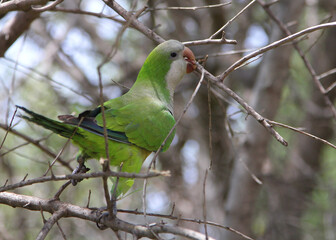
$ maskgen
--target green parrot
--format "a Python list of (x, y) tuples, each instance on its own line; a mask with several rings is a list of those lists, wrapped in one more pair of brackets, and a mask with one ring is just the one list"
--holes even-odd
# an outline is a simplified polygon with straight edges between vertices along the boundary
[[(121, 171), (139, 173), (143, 162), (151, 152), (157, 151), (175, 123), (173, 112), (173, 97), (175, 88), (186, 73), (192, 72), (196, 67), (195, 57), (191, 50), (178, 41), (174, 40), (169, 40), (160, 44), (149, 54), (142, 67), (132, 88), (125, 94), (117, 98), (107, 101), (103, 104), (108, 138), (108, 149), (111, 166), (122, 166)], [(63, 122), (53, 120), (33, 112), (21, 106), (16, 106), (28, 114), (21, 117), (67, 138), (71, 138), (72, 142), (79, 147), (79, 153), (77, 157), (79, 164), (74, 173), (87, 171), (84, 163), (86, 159), (95, 159), (106, 158), (105, 144), (102, 113), (102, 107), (99, 106), (93, 110), (89, 110), (82, 113), (77, 117), (70, 115), (61, 115), (57, 117)], [(117, 196), (124, 194), (133, 186), (134, 179), (120, 178), (115, 191)], [(175, 131), (169, 137), (162, 149), (163, 152), (168, 149), (174, 137)], [(73, 185), (77, 184), (73, 180)]]

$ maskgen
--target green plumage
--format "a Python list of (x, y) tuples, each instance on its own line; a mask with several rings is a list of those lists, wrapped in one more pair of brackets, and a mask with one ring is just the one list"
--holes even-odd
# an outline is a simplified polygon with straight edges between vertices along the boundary
[[(161, 44), (152, 51), (146, 60), (139, 74), (135, 83), (128, 93), (120, 97), (108, 101), (104, 103), (104, 108), (109, 140), (108, 145), (111, 166), (118, 166), (122, 163), (122, 171), (129, 172), (139, 172), (143, 162), (150, 153), (158, 149), (168, 134), (175, 122), (172, 112), (173, 110), (173, 95), (175, 87), (180, 81), (185, 74), (187, 64), (183, 57), (184, 46), (179, 42), (172, 39)], [(67, 138), (71, 138), (73, 143), (79, 147), (81, 157), (86, 159), (91, 158), (97, 159), (106, 158), (105, 141), (103, 135), (103, 122), (101, 108), (99, 107), (91, 111), (86, 111), (82, 113), (77, 117), (69, 115), (63, 115), (58, 118), (64, 122), (56, 121), (35, 113), (23, 107), (17, 106), (28, 114), (22, 118), (35, 123), (60, 135)], [(133, 179), (126, 179), (120, 178), (117, 189), (117, 195), (125, 194), (133, 184)], [(175, 132), (168, 139), (162, 150), (167, 150), (172, 141)]]

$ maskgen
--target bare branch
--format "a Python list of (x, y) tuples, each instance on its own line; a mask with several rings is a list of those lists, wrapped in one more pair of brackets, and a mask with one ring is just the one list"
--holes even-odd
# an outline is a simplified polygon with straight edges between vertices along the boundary
[(269, 120), (268, 121), (268, 122), (274, 125), (289, 129), (302, 134), (312, 138), (316, 140), (320, 141), (325, 144), (326, 144), (335, 149), (336, 149), (336, 146), (333, 144), (312, 134), (306, 132), (294, 127), (281, 123)]
[(160, 176), (170, 176), (170, 172), (168, 171), (161, 171), (163, 172), (154, 171), (144, 174), (140, 173), (138, 174), (134, 173), (122, 172), (115, 172), (109, 171), (111, 172), (99, 172), (85, 173), (75, 174), (46, 176), (41, 177), (23, 181), (13, 184), (1, 187), (0, 188), (0, 192), (2, 192), (15, 189), (17, 188), (35, 184), (40, 183), (52, 181), (61, 181), (73, 179), (79, 180), (93, 178), (104, 177), (108, 177), (112, 176), (113, 177), (136, 178), (140, 178), (144, 179), (149, 178)]
[(5, 14), (10, 11), (27, 11), (31, 9), (33, 5), (43, 5), (47, 3), (49, 1), (47, 0), (16, 0), (14, 1), (7, 1), (3, 3), (1, 3), (0, 8), (0, 15)]
[(91, 12), (79, 9), (68, 9), (60, 7), (55, 7), (57, 8), (51, 9), (48, 11), (58, 12), (69, 13), (76, 14), (80, 14), (84, 15), (93, 16), (99, 18), (104, 18), (109, 19), (121, 24), (125, 24), (126, 22), (115, 17), (103, 14), (104, 13), (99, 13)]
[(219, 76), (220, 81), (222, 81), (233, 71), (237, 69), (237, 68), (248, 60), (272, 49), (276, 48), (284, 44), (292, 41), (297, 38), (309, 33), (322, 29), (336, 26), (336, 22), (329, 22), (331, 23), (327, 23), (314, 26), (305, 29), (289, 36), (281, 39), (272, 43), (253, 52), (243, 57), (230, 66), (228, 69)]
[[(296, 50), (302, 59), (306, 67), (313, 79), (313, 81), (319, 90), (324, 96), (324, 100), (325, 102), (331, 110), (335, 119), (336, 119), (336, 109), (333, 104), (329, 97), (325, 95), (327, 93), (320, 81), (319, 77), (310, 63), (304, 53), (294, 41), (293, 45)], [(285, 34), (289, 35), (288, 37), (298, 34), (299, 32), (290, 36), (291, 32), (288, 29), (273, 13), (269, 8), (269, 6), (265, 4), (262, 0), (258, 0), (258, 3), (263, 7), (265, 11), (270, 17), (280, 28)], [(323, 28), (334, 27), (336, 26), (336, 22), (329, 22), (331, 23), (322, 24), (311, 27), (306, 29), (300, 32), (310, 30), (314, 31)]]
[(133, 14), (130, 12), (129, 12), (119, 5), (116, 1), (108, 0), (103, 0), (104, 2), (121, 16), (127, 21), (130, 21), (132, 26), (140, 32), (142, 33), (150, 39), (154, 40), (156, 43), (160, 43), (164, 41), (164, 39), (153, 31), (148, 28), (137, 19), (135, 18), (131, 19)]
[(319, 75), (318, 78), (320, 80), (331, 75), (336, 73), (336, 68), (334, 68), (326, 72)]
[[(169, 233), (185, 237), (190, 239), (197, 240), (205, 239), (204, 235), (198, 232), (180, 227), (162, 223), (156, 224), (157, 223), (152, 224), (148, 227), (141, 225), (136, 225), (122, 220), (116, 217), (111, 219), (105, 217), (101, 218), (101, 212), (63, 202), (56, 200), (52, 201), (40, 198), (6, 192), (2, 192), (0, 195), (0, 204), (4, 204), (9, 206), (23, 208), (35, 211), (45, 211), (53, 214), (58, 211), (64, 211), (61, 217), (73, 217), (88, 220), (94, 222), (99, 222), (114, 230), (119, 230), (127, 232), (139, 237), (145, 237), (152, 238), (154, 237), (153, 232), (156, 234), (163, 233)], [(214, 239), (209, 237), (212, 240)]]
[[(5, 130), (23, 139), (37, 147), (43, 152), (47, 154), (49, 156), (53, 158), (57, 158), (57, 154), (53, 153), (51, 150), (44, 146), (40, 144), (40, 140), (35, 140), (13, 129), (8, 127), (7, 125), (0, 123), (0, 128)], [(63, 159), (59, 157), (58, 158), (58, 162), (62, 165), (68, 169), (72, 172), (73, 170), (69, 163), (67, 162)]]
[(187, 46), (201, 45), (212, 44), (237, 44), (237, 42), (236, 40), (226, 39), (225, 36), (225, 32), (223, 32), (222, 37), (221, 39), (212, 39), (210, 38), (202, 40), (197, 40), (185, 42), (183, 44)]
[(15, 110), (11, 119), (9, 126), (5, 129), (6, 131), (5, 135), (2, 141), (1, 140), (0, 149), (2, 148), (5, 141), (12, 126), (13, 121), (17, 112), (17, 108), (15, 108)]
[(37, 237), (36, 240), (41, 240), (45, 239), (47, 235), (55, 223), (66, 214), (66, 209), (64, 208), (59, 208), (58, 210), (54, 212), (50, 218), (45, 222), (43, 227)]
[(231, 19), (223, 26), (213, 34), (208, 38), (210, 39), (214, 39), (216, 35), (224, 31), (227, 26), (232, 22), (239, 16), (254, 3), (257, 0), (253, 0), (248, 4), (239, 12)]
[(40, 7), (36, 7), (32, 6), (32, 9), (35, 11), (40, 12), (47, 11), (53, 9), (59, 4), (63, 2), (65, 0), (55, 0), (55, 1), (48, 5)]
[(197, 70), (199, 74), (201, 70), (202, 71), (205, 71), (205, 76), (208, 80), (212, 81), (212, 83), (221, 89), (225, 92), (236, 101), (245, 109), (247, 113), (256, 119), (261, 125), (265, 127), (272, 136), (284, 146), (288, 146), (288, 144), (279, 133), (274, 130), (271, 124), (269, 124), (267, 120), (258, 113), (246, 102), (238, 95), (233, 91), (221, 82), (220, 82), (218, 76), (217, 78), (215, 77), (202, 67), (198, 64)]
[[(32, 11), (29, 11), (25, 12), (18, 12), (15, 17), (9, 20), (2, 29), (0, 33), (0, 57), (4, 57), (5, 53), (14, 42), (29, 28), (31, 23), (37, 18), (40, 16), (39, 13)], [(9, 1), (5, 3), (17, 2), (15, 1)], [(0, 10), (3, 5), (2, 3), (0, 9)], [(1, 10), (0, 13), (1, 15)]]
[[(185, 218), (184, 218), (180, 216), (173, 216), (173, 211), (170, 215), (153, 213), (147, 213), (148, 217), (149, 216), (164, 218), (181, 221), (183, 221), (201, 224), (205, 224), (217, 227), (222, 228), (238, 235), (246, 239), (253, 240), (255, 240), (254, 239), (230, 227), (224, 226), (220, 224), (214, 222), (208, 221), (205, 222), (205, 221), (199, 219)], [(136, 211), (130, 210), (118, 209), (118, 212), (121, 213), (128, 213), (138, 215), (142, 215), (145, 213), (140, 211), (134, 210)]]
[(231, 2), (226, 2), (228, 3), (222, 3), (210, 5), (201, 6), (185, 7), (168, 7), (148, 8), (147, 11), (167, 10), (191, 10), (195, 11), (196, 10), (203, 9), (216, 8), (226, 6), (231, 4)]

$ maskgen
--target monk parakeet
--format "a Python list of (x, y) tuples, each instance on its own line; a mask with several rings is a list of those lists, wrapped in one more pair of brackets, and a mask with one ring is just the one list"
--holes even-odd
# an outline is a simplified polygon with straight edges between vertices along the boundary
[[(175, 123), (173, 112), (173, 97), (175, 88), (186, 73), (192, 72), (196, 67), (195, 57), (191, 50), (178, 41), (174, 40), (168, 40), (157, 46), (149, 55), (145, 61), (132, 88), (125, 94), (117, 98), (107, 101), (103, 104), (108, 138), (108, 149), (111, 166), (122, 166), (122, 171), (139, 173), (143, 162), (151, 152), (157, 151)], [(77, 117), (70, 115), (61, 115), (57, 117), (63, 122), (56, 121), (35, 113), (21, 106), (16, 106), (28, 114), (22, 117), (67, 138), (71, 138), (72, 142), (79, 147), (79, 153), (77, 159), (81, 166), (74, 171), (81, 172), (85, 159), (95, 159), (106, 158), (105, 144), (102, 113), (102, 106), (83, 112)], [(116, 192), (118, 196), (127, 192), (133, 184), (133, 179), (120, 178), (118, 182)], [(172, 133), (161, 150), (166, 151), (171, 143), (175, 133)]]

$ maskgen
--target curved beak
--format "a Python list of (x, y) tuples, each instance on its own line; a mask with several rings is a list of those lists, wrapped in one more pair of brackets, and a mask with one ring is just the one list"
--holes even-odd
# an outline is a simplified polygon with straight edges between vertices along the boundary
[(187, 62), (187, 66), (186, 73), (190, 73), (196, 69), (196, 62), (195, 57), (192, 51), (187, 47), (185, 47), (183, 52), (183, 56), (186, 62)]

